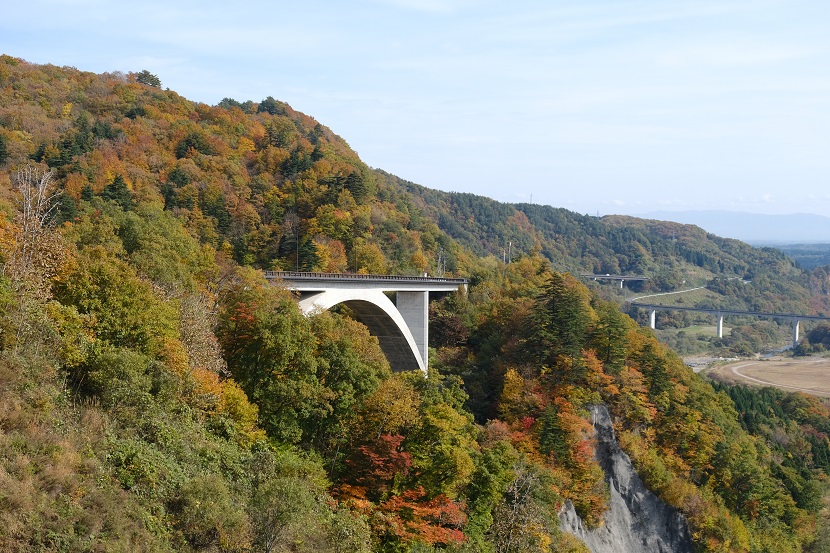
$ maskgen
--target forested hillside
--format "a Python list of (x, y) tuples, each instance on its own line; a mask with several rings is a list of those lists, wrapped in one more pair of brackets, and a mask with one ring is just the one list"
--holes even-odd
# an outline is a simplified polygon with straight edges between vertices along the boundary
[[(438, 224), (440, 230), (476, 254), (501, 260), (512, 250), (513, 259), (538, 253), (549, 261), (553, 269), (578, 273), (643, 275), (650, 279), (645, 282), (627, 282), (625, 292), (610, 286), (591, 285), (604, 298), (622, 302), (626, 297), (705, 287), (708, 293), (691, 296), (669, 296), (647, 300), (654, 302), (692, 306), (766, 312), (779, 312), (830, 315), (830, 271), (826, 266), (803, 272), (790, 258), (772, 248), (754, 248), (740, 241), (714, 236), (695, 226), (621, 216), (594, 217), (547, 206), (524, 204), (511, 205), (469, 194), (446, 193), (425, 188), (377, 170), (378, 181), (409, 191), (414, 204)], [(750, 354), (762, 348), (786, 344), (790, 322), (733, 318), (734, 335), (695, 341), (674, 338), (671, 344), (690, 354), (702, 348), (727, 354)], [(681, 329), (696, 324), (713, 324), (712, 316), (686, 312), (661, 313), (661, 327)], [(627, 312), (642, 324), (647, 322), (646, 311), (628, 307)]]
[[(733, 301), (781, 302), (795, 310), (825, 308), (826, 276), (799, 272), (782, 254), (712, 237), (693, 227), (615, 217), (595, 218), (537, 205), (510, 206), (474, 196), (434, 192), (365, 166), (343, 140), (317, 121), (270, 97), (257, 102), (226, 99), (214, 107), (187, 101), (146, 72), (98, 75), (1, 56), (0, 66), (0, 549), (11, 551), (158, 551), (507, 552), (585, 551), (576, 539), (559, 531), (558, 510), (569, 498), (587, 525), (600, 525), (609, 492), (595, 458), (587, 408), (600, 402), (609, 406), (619, 438), (649, 488), (687, 516), (698, 551), (825, 551), (830, 545), (825, 515), (830, 409), (820, 401), (782, 394), (783, 412), (764, 411), (771, 399), (733, 390), (716, 391), (630, 317), (599, 286), (589, 288), (566, 271), (651, 272), (655, 291), (694, 277), (728, 289), (739, 275)], [(264, 281), (261, 268), (415, 274), (433, 271), (440, 255), (449, 273), (470, 278), (469, 294), (449, 296), (431, 305), (432, 364), (428, 375), (392, 372), (374, 337), (345, 310), (303, 317), (290, 293)], [(511, 241), (511, 260), (501, 253)]]

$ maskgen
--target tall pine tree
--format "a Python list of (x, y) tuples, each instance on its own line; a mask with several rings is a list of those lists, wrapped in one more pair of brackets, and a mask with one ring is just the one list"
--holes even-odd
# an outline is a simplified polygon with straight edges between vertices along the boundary
[(104, 199), (110, 200), (116, 203), (125, 211), (129, 211), (133, 209), (135, 205), (132, 195), (127, 187), (126, 182), (120, 174), (117, 174), (114, 179), (113, 182), (105, 186), (101, 194)]
[(533, 340), (538, 350), (539, 362), (551, 368), (557, 367), (571, 369), (568, 377), (559, 375), (566, 380), (577, 379), (583, 365), (582, 350), (585, 346), (589, 328), (595, 316), (590, 304), (590, 294), (583, 285), (568, 273), (552, 273), (536, 302), (533, 319), (535, 327), (533, 331)]

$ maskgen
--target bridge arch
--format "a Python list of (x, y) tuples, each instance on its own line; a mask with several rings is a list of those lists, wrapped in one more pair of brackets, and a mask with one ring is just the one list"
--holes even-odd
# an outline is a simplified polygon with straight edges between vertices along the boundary
[[(420, 370), (426, 374), (428, 365), (428, 308), (430, 292), (446, 293), (462, 291), (466, 293), (467, 279), (423, 276), (407, 276), (333, 273), (265, 271), (265, 277), (299, 294), (300, 310), (307, 315), (319, 311), (327, 310), (339, 304), (344, 304), (350, 307), (358, 319), (367, 326), (371, 334), (378, 338), (381, 348), (395, 371)], [(386, 296), (385, 292), (395, 292), (395, 304)]]
[(301, 311), (306, 315), (328, 310), (337, 305), (344, 304), (354, 312), (357, 319), (367, 327), (372, 335), (377, 337), (381, 348), (393, 369), (398, 371), (415, 370), (427, 371), (427, 350), (426, 336), (420, 336), (421, 340), (417, 340), (413, 330), (419, 334), (425, 334), (428, 292), (398, 292), (399, 296), (403, 295), (405, 302), (418, 304), (420, 299), (423, 305), (423, 319), (419, 321), (406, 320), (399, 309), (401, 303), (400, 298), (397, 307), (381, 290), (345, 289), (330, 289), (319, 292), (302, 294), (299, 304)]

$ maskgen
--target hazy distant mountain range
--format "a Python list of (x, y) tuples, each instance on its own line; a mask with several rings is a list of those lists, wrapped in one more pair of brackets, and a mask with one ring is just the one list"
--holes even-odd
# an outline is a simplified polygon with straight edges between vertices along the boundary
[(762, 244), (766, 245), (787, 244), (830, 243), (830, 217), (813, 214), (798, 214), (776, 215), (710, 210), (677, 212), (663, 211), (647, 213), (639, 216), (644, 218), (671, 221), (699, 226), (708, 232), (722, 237), (738, 239), (753, 244)]

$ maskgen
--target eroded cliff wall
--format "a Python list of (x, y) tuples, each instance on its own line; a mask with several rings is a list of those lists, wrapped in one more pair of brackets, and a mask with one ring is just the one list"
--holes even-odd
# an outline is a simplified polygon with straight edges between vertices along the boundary
[(620, 449), (615, 436), (609, 412), (605, 406), (593, 406), (591, 411), (597, 439), (597, 457), (604, 471), (610, 490), (609, 508), (604, 517), (604, 526), (590, 530), (586, 529), (569, 501), (560, 513), (560, 523), (563, 530), (573, 534), (583, 540), (592, 553), (692, 553), (693, 549), (689, 530), (685, 518), (675, 509), (662, 501), (647, 489), (637, 474), (628, 456)]

